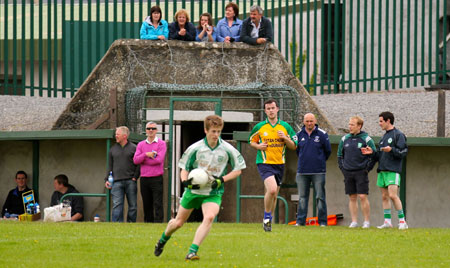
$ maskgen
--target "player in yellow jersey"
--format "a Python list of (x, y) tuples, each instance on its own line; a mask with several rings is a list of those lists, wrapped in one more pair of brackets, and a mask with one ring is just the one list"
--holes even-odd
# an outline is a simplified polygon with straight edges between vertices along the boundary
[(272, 99), (264, 102), (264, 109), (267, 119), (257, 124), (253, 129), (249, 138), (250, 145), (257, 150), (256, 164), (261, 177), (264, 182), (265, 189), (264, 204), (264, 212), (263, 227), (266, 232), (271, 231), (272, 215), (275, 209), (278, 193), (282, 182), (282, 178), (284, 171), (285, 157), (286, 147), (292, 150), (296, 150), (297, 142), (296, 133), (288, 123), (278, 119), (278, 114), (279, 108), (277, 102)]

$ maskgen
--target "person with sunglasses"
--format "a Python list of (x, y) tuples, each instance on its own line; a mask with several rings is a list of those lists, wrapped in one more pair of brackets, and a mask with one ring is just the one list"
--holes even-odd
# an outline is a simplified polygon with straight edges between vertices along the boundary
[(140, 165), (140, 185), (141, 193), (144, 209), (144, 222), (162, 222), (164, 217), (163, 208), (163, 185), (164, 163), (167, 148), (165, 142), (157, 137), (157, 125), (153, 122), (148, 122), (146, 125), (146, 139), (138, 143), (133, 160), (136, 165)]

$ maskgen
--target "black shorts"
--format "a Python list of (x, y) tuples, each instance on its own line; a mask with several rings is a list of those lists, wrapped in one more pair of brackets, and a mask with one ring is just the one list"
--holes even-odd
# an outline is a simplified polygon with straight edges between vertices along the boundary
[(282, 183), (283, 176), (284, 170), (284, 164), (257, 164), (257, 168), (262, 180), (264, 181), (267, 177), (274, 176), (277, 184), (279, 187)]
[(354, 171), (342, 170), (342, 172), (344, 176), (345, 190), (345, 194), (349, 195), (356, 194), (364, 194), (368, 195), (369, 191), (369, 181), (368, 174), (367, 170), (358, 170)]

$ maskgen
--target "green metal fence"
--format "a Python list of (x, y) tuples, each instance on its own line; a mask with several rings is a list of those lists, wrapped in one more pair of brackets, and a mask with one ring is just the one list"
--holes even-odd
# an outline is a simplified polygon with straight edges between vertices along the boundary
[[(265, 16), (273, 21), (275, 36), (274, 43), (290, 63), (293, 71), (312, 94), (371, 91), (417, 87), (448, 83), (447, 44), (449, 25), (448, 12), (449, 0), (413, 0), (409, 1), (395, 0), (332, 0), (328, 1), (310, 0), (235, 0), (240, 8), (240, 18), (246, 18), (251, 5), (258, 4), (263, 8)], [(192, 21), (198, 22), (199, 13), (211, 12), (215, 23), (224, 16), (224, 7), (230, 0), (182, 0), (176, 1), (162, 0), (84, 0), (35, 0), (27, 2), (15, 0), (0, 0), (0, 94), (52, 96), (73, 96), (114, 40), (122, 38), (139, 38), (140, 25), (153, 5), (159, 5), (163, 11), (163, 18), (171, 22), (176, 11), (182, 8), (188, 10)]]

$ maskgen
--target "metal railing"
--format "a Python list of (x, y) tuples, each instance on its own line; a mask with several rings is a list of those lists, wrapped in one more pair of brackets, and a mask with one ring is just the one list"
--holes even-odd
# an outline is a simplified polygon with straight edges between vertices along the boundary
[(86, 197), (105, 197), (106, 199), (106, 221), (109, 222), (110, 222), (111, 209), (110, 206), (110, 190), (106, 190), (108, 191), (105, 193), (68, 193), (63, 195), (60, 199), (60, 203), (63, 203), (63, 200), (67, 197), (73, 196)]
[[(274, 27), (274, 43), (290, 63), (292, 70), (312, 94), (367, 91), (428, 86), (434, 84), (448, 83), (447, 53), (449, 0), (414, 0), (410, 1), (394, 0), (337, 0), (333, 1), (305, 0), (235, 0), (240, 8), (240, 18), (246, 18), (251, 5), (258, 4), (263, 8), (265, 16), (271, 19)], [(22, 0), (0, 0), (0, 94), (62, 97), (73, 96), (114, 40), (122, 38), (139, 38), (139, 30), (152, 5), (159, 5), (163, 12), (163, 18), (171, 22), (176, 11), (184, 7), (190, 14), (191, 20), (197, 22), (201, 13), (210, 12), (213, 16), (215, 25), (224, 15), (224, 8), (230, 0), (155, 0), (84, 0), (37, 0), (26, 2)]]

